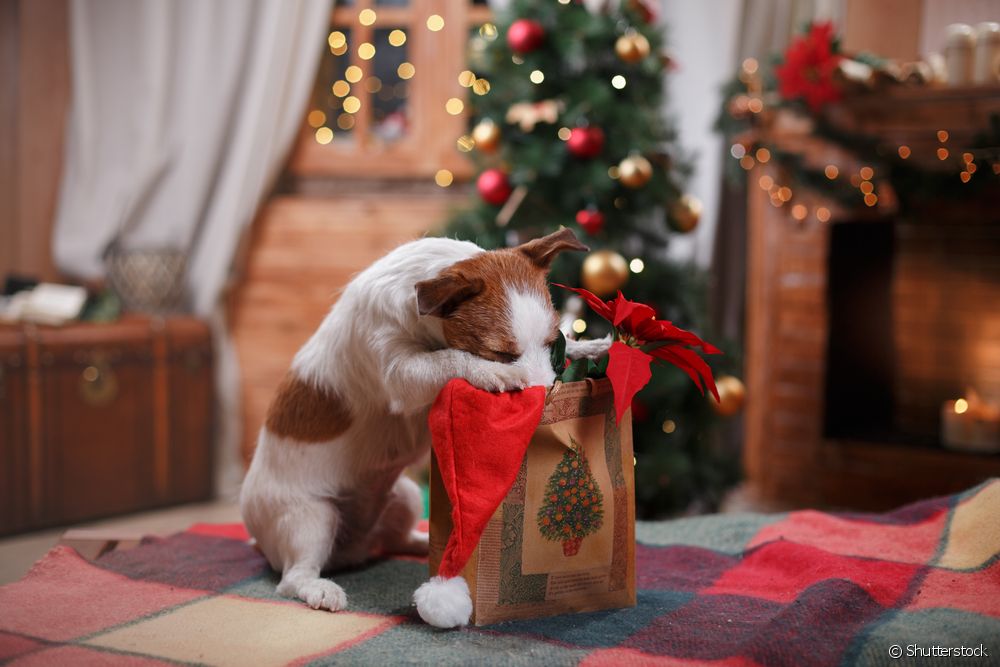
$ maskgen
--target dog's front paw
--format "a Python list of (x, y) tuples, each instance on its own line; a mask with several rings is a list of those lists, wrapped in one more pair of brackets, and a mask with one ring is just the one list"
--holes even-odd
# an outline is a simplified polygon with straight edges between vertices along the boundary
[(341, 587), (332, 581), (325, 579), (315, 579), (299, 586), (296, 595), (313, 609), (324, 609), (332, 611), (338, 611), (347, 607), (347, 596)]
[(602, 338), (594, 340), (579, 341), (567, 339), (566, 356), (572, 359), (597, 359), (607, 354), (613, 341), (610, 334)]
[(529, 371), (521, 367), (484, 360), (481, 364), (477, 363), (471, 368), (465, 379), (474, 386), (480, 389), (491, 392), (500, 392), (524, 389), (530, 385)]

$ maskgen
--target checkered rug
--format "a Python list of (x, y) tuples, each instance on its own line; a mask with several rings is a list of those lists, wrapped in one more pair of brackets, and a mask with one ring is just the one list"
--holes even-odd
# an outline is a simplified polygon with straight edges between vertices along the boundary
[(963, 659), (957, 664), (1000, 664), (1000, 479), (963, 494), (919, 503), (885, 515), (826, 514), (812, 511), (773, 515), (721, 515), (637, 525), (638, 606), (632, 608), (442, 632), (420, 623), (409, 600), (413, 591), (428, 575), (425, 561), (400, 558), (381, 561), (334, 577), (349, 594), (350, 610), (338, 613), (320, 612), (274, 595), (276, 578), (247, 542), (242, 526), (198, 526), (169, 538), (148, 540), (135, 549), (109, 552), (91, 563), (66, 546), (53, 549), (19, 582), (0, 588), (0, 662), (15, 665), (325, 665), (464, 664), (487, 665), (733, 665), (956, 664), (942, 651), (969, 650), (989, 655)]

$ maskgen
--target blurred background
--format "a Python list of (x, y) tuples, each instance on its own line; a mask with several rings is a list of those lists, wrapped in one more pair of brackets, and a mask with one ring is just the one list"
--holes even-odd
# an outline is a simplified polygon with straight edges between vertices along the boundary
[[(400, 243), (428, 234), (446, 234), (498, 248), (569, 226), (593, 249), (587, 256), (561, 258), (553, 279), (610, 296), (618, 290), (724, 349), (710, 360), (722, 400), (704, 396), (679, 368), (661, 368), (633, 403), (639, 516), (648, 519), (715, 511), (826, 507), (874, 510), (963, 489), (1000, 472), (1000, 30), (997, 0), (480, 1), (408, 0), (194, 2), (99, 0), (1, 0), (0, 5), (0, 382), (0, 536), (18, 534), (110, 517), (193, 502), (181, 517), (233, 515), (233, 499), (274, 388), (351, 276)], [(607, 332), (579, 301), (555, 293), (567, 335), (589, 337)], [(159, 526), (157, 515), (143, 514), (130, 525)]]

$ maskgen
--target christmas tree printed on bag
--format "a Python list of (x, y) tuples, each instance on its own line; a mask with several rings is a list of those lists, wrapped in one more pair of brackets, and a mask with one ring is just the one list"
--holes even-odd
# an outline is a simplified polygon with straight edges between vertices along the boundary
[(544, 502), (538, 512), (537, 521), (542, 536), (549, 540), (561, 542), (564, 556), (572, 556), (578, 553), (583, 538), (599, 530), (603, 523), (603, 496), (596, 480), (592, 474), (588, 461), (582, 448), (576, 440), (570, 436), (571, 446), (565, 453), (547, 482)]

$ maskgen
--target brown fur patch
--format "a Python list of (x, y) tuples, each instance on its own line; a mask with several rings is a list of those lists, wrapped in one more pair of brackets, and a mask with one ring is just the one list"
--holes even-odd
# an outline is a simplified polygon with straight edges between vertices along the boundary
[(279, 386), (269, 408), (265, 424), (268, 430), (278, 436), (291, 438), (302, 442), (309, 443), (328, 441), (343, 433), (351, 425), (351, 415), (343, 400), (335, 393), (321, 389), (307, 383), (289, 371)]
[[(462, 350), (493, 361), (511, 362), (524, 350), (519, 350), (506, 313), (508, 309), (507, 291), (510, 286), (527, 293), (535, 292), (547, 303), (551, 303), (545, 271), (516, 249), (485, 252), (453, 265), (445, 272), (461, 283), (474, 283), (483, 285), (474, 296), (457, 305), (443, 321), (443, 331), (448, 347)], [(553, 336), (558, 325), (558, 315), (552, 310)]]

